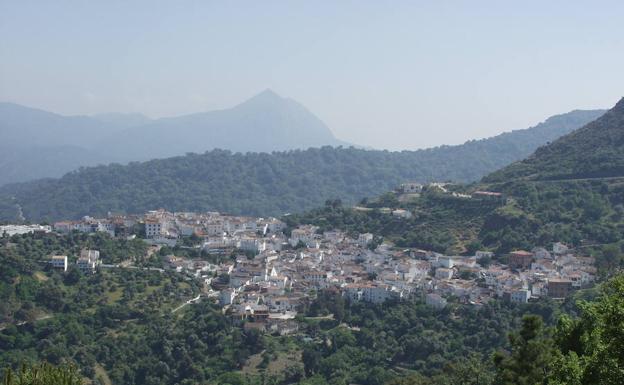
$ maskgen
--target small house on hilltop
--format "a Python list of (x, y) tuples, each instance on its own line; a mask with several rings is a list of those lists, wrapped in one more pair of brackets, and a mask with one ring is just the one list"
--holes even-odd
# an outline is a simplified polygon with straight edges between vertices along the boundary
[(402, 183), (397, 189), (397, 193), (398, 192), (402, 194), (417, 194), (422, 192), (423, 186), (422, 184), (414, 182), (404, 182), (406, 183)]
[(501, 193), (499, 192), (485, 191), (478, 190), (480, 191), (474, 191), (471, 195), (472, 198), (477, 199), (485, 200), (498, 201), (503, 201), (505, 200), (505, 196)]

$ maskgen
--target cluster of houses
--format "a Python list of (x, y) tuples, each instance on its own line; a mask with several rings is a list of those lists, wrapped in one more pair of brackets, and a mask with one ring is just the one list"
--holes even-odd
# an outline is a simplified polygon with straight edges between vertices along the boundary
[(508, 263), (492, 262), (492, 252), (481, 251), (472, 256), (448, 256), (425, 250), (405, 249), (398, 250), (385, 243), (371, 250), (372, 234), (349, 235), (337, 230), (321, 232), (314, 226), (306, 225), (292, 230), (289, 237), (282, 233), (264, 234), (256, 233), (255, 240), (264, 246), (252, 255), (239, 254), (237, 258), (218, 265), (171, 256), (166, 257), (167, 266), (182, 271), (186, 270), (203, 279), (207, 290), (223, 307), (225, 312), (235, 321), (245, 322), (245, 326), (283, 334), (296, 330), (293, 321), (297, 313), (305, 309), (319, 290), (330, 290), (340, 294), (350, 301), (362, 301), (380, 303), (390, 300), (401, 300), (411, 296), (422, 298), (427, 304), (437, 308), (444, 308), (450, 298), (463, 303), (479, 305), (496, 298), (518, 303), (538, 300), (543, 297), (559, 299), (567, 297), (572, 290), (592, 285), (596, 274), (593, 258), (578, 256), (561, 243), (555, 243), (551, 250), (536, 248), (531, 251), (515, 251), (506, 256)]
[(217, 212), (198, 213), (188, 212), (172, 213), (161, 209), (147, 212), (143, 215), (110, 215), (106, 218), (99, 219), (86, 216), (80, 220), (55, 222), (53, 226), (54, 231), (61, 233), (68, 233), (72, 231), (78, 231), (87, 233), (104, 232), (116, 237), (131, 237), (137, 235), (137, 230), (145, 231), (143, 235), (146, 241), (155, 245), (162, 245), (175, 246), (181, 237), (188, 236), (195, 236), (204, 240), (206, 248), (221, 249), (242, 246), (247, 249), (258, 251), (264, 246), (255, 240), (257, 232), (263, 235), (282, 232), (284, 223), (274, 218), (259, 218), (223, 215)]
[(52, 231), (51, 226), (47, 225), (37, 225), (39, 224), (29, 225), (10, 224), (8, 225), (0, 225), (0, 237), (5, 236), (21, 235), (24, 234), (41, 232), (42, 233), (48, 233)]
[[(551, 250), (536, 248), (531, 251), (518, 250), (507, 254), (507, 263), (483, 263), (483, 267), (478, 262), (485, 260), (490, 261), (493, 256), (491, 252), (478, 251), (474, 257), (458, 257), (438, 256), (435, 265), (432, 293), (443, 297), (455, 297), (464, 302), (476, 304), (483, 303), (493, 298), (501, 298), (509, 302), (523, 303), (545, 297), (560, 299), (566, 298), (572, 290), (590, 286), (596, 278), (596, 270), (593, 257), (578, 256), (561, 243), (555, 243)], [(438, 301), (440, 305), (445, 301)]]
[[(452, 185), (452, 183), (447, 183), (433, 182), (425, 185), (415, 182), (406, 182), (399, 185), (394, 191), (400, 201), (406, 201), (413, 197), (419, 196), (424, 190), (433, 191), (457, 198), (468, 199), (473, 199), (481, 201), (487, 201), (500, 203), (504, 203), (507, 201), (505, 195), (499, 192), (477, 190), (469, 194), (467, 194), (449, 190), (448, 187)], [(382, 208), (381, 211), (390, 210), (389, 208)], [(396, 215), (395, 210), (391, 211), (393, 215)]]
[[(116, 236), (129, 236), (128, 229), (143, 228), (145, 241), (155, 245), (174, 245), (184, 236), (195, 236), (197, 246), (209, 254), (235, 256), (218, 265), (199, 259), (187, 259), (172, 255), (165, 257), (164, 266), (203, 280), (206, 295), (214, 297), (233, 320), (244, 323), (245, 327), (287, 334), (296, 330), (295, 316), (307, 306), (319, 290), (333, 290), (351, 301), (365, 301), (375, 303), (417, 296), (433, 307), (443, 308), (451, 298), (462, 303), (480, 305), (497, 297), (512, 302), (523, 303), (545, 297), (564, 299), (573, 290), (591, 285), (596, 275), (593, 258), (579, 255), (560, 243), (555, 243), (550, 249), (536, 248), (530, 251), (518, 250), (498, 259), (489, 251), (478, 251), (472, 256), (450, 256), (424, 250), (395, 248), (388, 244), (373, 245), (374, 234), (347, 234), (338, 230), (320, 232), (316, 226), (306, 225), (285, 232), (286, 224), (274, 218), (258, 218), (223, 215), (219, 213), (172, 213), (158, 209), (139, 216), (112, 216), (106, 219), (85, 218), (80, 221), (54, 223), (54, 231), (61, 232), (75, 230), (89, 232), (104, 231)], [(84, 250), (77, 262), (82, 271), (95, 271), (99, 258), (97, 251)], [(53, 256), (51, 263), (57, 268), (67, 270), (67, 256)], [(420, 191), (420, 186), (404, 185), (402, 191), (413, 193)], [(392, 211), (391, 215), (408, 215)]]
[[(100, 254), (98, 250), (83, 249), (81, 252), (75, 263), (76, 267), (84, 274), (94, 274), (97, 270), (100, 263)], [(52, 268), (61, 272), (65, 272), (69, 269), (68, 256), (66, 255), (54, 255), (50, 257), (49, 262)]]

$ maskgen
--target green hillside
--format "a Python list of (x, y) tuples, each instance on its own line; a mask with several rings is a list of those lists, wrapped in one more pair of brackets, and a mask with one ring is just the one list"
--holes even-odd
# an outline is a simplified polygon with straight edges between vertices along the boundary
[[(549, 246), (554, 242), (564, 242), (574, 246), (595, 245), (596, 255), (601, 255), (603, 247), (621, 247), (620, 240), (624, 238), (624, 181), (618, 180), (535, 182), (522, 181), (486, 186), (504, 193), (505, 200), (486, 200), (456, 196), (433, 189), (428, 189), (419, 197), (407, 201), (399, 200), (396, 193), (388, 193), (367, 202), (368, 211), (330, 204), (318, 209), (285, 218), (292, 227), (301, 223), (313, 223), (325, 230), (336, 227), (356, 233), (371, 232), (393, 242), (400, 247), (414, 247), (450, 254), (471, 253), (479, 249), (487, 249), (503, 254), (514, 249), (530, 249), (536, 246)], [(405, 209), (413, 213), (413, 217), (408, 219), (399, 218), (378, 208)], [(462, 194), (467, 194), (485, 185), (459, 185), (446, 187)], [(603, 262), (601, 266), (607, 269), (619, 266), (624, 260), (619, 259), (619, 250), (617, 260)]]
[(538, 148), (532, 156), (522, 161), (513, 164), (484, 178), (486, 182), (504, 181), (518, 178), (535, 180), (544, 179), (571, 179), (605, 177), (624, 176), (624, 97), (610, 110), (598, 119), (575, 131), (558, 139), (549, 145)]
[[(391, 192), (365, 202), (370, 211), (359, 210), (330, 204), (322, 208), (287, 218), (291, 226), (301, 223), (314, 223), (325, 229), (336, 227), (355, 232), (372, 232), (394, 242), (397, 246), (422, 248), (449, 253), (462, 253), (484, 248), (503, 254), (513, 249), (528, 249), (560, 241), (576, 246), (586, 247), (598, 257), (599, 267), (606, 272), (624, 264), (621, 254), (624, 247), (624, 188), (624, 170), (624, 102), (620, 101), (615, 107), (595, 122), (547, 146), (542, 147), (528, 159), (485, 177), (482, 183), (446, 186), (446, 192), (434, 187), (426, 189), (420, 197), (406, 200)], [(414, 213), (411, 219), (398, 218), (378, 209), (384, 207), (393, 209), (402, 208)], [(502, 199), (487, 199), (469, 196), (476, 190), (488, 190), (502, 193)]]

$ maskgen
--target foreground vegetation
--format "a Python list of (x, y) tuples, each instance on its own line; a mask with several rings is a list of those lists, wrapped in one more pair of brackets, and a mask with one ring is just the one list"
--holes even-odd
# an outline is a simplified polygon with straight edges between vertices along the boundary
[[(158, 318), (134, 321), (145, 325), (140, 329), (132, 329), (133, 335), (109, 335), (130, 331), (124, 328), (114, 332), (111, 323), (105, 328), (96, 321), (87, 324), (109, 334), (81, 347), (81, 355), (66, 355), (56, 362), (62, 367), (74, 361), (81, 367), (81, 376), (95, 378), (96, 383), (105, 383), (89, 369), (89, 365), (101, 365), (114, 384), (193, 384), (198, 383), (251, 385), (260, 384), (343, 384), (442, 385), (451, 384), (494, 385), (537, 384), (564, 385), (619, 384), (624, 372), (624, 274), (613, 278), (596, 290), (583, 293), (561, 306), (548, 302), (517, 306), (495, 303), (481, 307), (452, 304), (445, 310), (435, 311), (417, 302), (387, 303), (380, 305), (348, 304), (331, 292), (323, 292), (306, 313), (317, 316), (300, 319), (306, 339), (260, 335), (254, 332), (242, 332), (206, 303), (195, 305), (180, 318)], [(10, 336), (25, 338), (34, 331), (47, 333), (53, 344), (56, 325), (49, 324), (30, 329), (1, 333), (4, 350), (15, 352), (19, 347), (6, 345)], [(33, 362), (51, 358), (43, 354), (31, 353)], [(100, 362), (84, 361), (84, 355), (92, 354)], [(245, 369), (254, 359), (253, 370)], [(71, 332), (64, 330), (64, 338), (68, 338)], [(331, 313), (334, 317), (318, 317)], [(89, 342), (82, 340), (70, 344)]]
[[(0, 239), (0, 262), (3, 266), (1, 281), (3, 326), (0, 332), (0, 364), (18, 371), (23, 364), (34, 365), (44, 361), (54, 365), (76, 364), (82, 377), (104, 384), (186, 384), (205, 383), (228, 384), (318, 384), (322, 383), (380, 385), (388, 382), (436, 384), (455, 383), (452, 378), (474, 378), (473, 384), (512, 384), (519, 372), (534, 376), (547, 374), (552, 384), (588, 384), (597, 379), (608, 384), (622, 366), (620, 351), (624, 289), (624, 277), (614, 278), (599, 291), (585, 291), (562, 305), (548, 301), (523, 305), (514, 305), (495, 302), (479, 307), (451, 303), (446, 309), (437, 311), (423, 304), (418, 296), (410, 301), (383, 304), (349, 303), (335, 292), (323, 292), (304, 310), (298, 335), (290, 337), (262, 335), (253, 330), (245, 331), (223, 315), (217, 306), (204, 301), (172, 314), (173, 309), (199, 291), (195, 281), (173, 272), (113, 269), (85, 277), (74, 269), (63, 275), (47, 269), (44, 259), (48, 254), (67, 253), (73, 259), (82, 247), (99, 248), (106, 262), (131, 259), (140, 264), (151, 264), (145, 245), (139, 242), (112, 239), (103, 235), (71, 234), (67, 236), (33, 234)], [(531, 349), (546, 352), (547, 356), (533, 354)], [(508, 339), (508, 334), (519, 328), (519, 332)], [(576, 303), (580, 297), (592, 301)]]
[(578, 305), (581, 313), (579, 317), (562, 316), (554, 328), (545, 327), (541, 317), (537, 315), (528, 315), (522, 318), (521, 326), (515, 331), (509, 334), (509, 347), (493, 355), (494, 371), (488, 373), (473, 365), (464, 365), (449, 367), (449, 371), (440, 376), (426, 377), (416, 375), (393, 380), (390, 385), (435, 385), (458, 384), (482, 385), (486, 384), (505, 385), (542, 384), (555, 385), (619, 385), (624, 377), (624, 352), (622, 348), (624, 340), (624, 275), (618, 275), (603, 286), (599, 297), (592, 301), (580, 301)]

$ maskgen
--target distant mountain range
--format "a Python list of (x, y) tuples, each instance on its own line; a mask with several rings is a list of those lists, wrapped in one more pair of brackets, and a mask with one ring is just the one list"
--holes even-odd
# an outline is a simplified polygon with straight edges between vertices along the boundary
[(190, 152), (200, 153), (217, 148), (240, 152), (267, 152), (325, 146), (349, 145), (337, 139), (323, 122), (294, 100), (281, 97), (268, 89), (258, 95), (230, 109), (152, 120), (140, 114), (122, 114), (116, 113), (91, 116), (64, 116), (11, 103), (0, 103), (0, 185), (46, 177), (58, 177), (79, 167), (118, 162), (139, 161), (181, 155)]
[[(278, 215), (288, 212), (299, 212), (322, 205), (326, 199), (338, 198), (348, 203), (385, 192), (405, 180), (470, 182), (478, 180), (489, 173), (527, 156), (539, 146), (573, 130), (601, 115), (604, 111), (574, 111), (566, 114), (555, 116), (530, 129), (515, 131), (487, 139), (472, 141), (456, 146), (444, 146), (426, 150), (397, 152), (326, 147), (303, 150), (267, 153), (235, 153), (221, 150), (126, 165), (97, 166), (70, 173), (59, 179), (49, 179), (0, 187), (0, 219), (13, 220), (21, 214), (28, 220), (38, 221), (76, 218), (86, 215), (105, 215), (109, 211), (132, 213), (162, 207), (171, 210), (220, 211), (238, 214), (261, 215)], [(122, 130), (118, 135), (135, 132), (137, 128)], [(254, 110), (244, 103), (239, 111)], [(275, 96), (264, 94), (261, 99)], [(252, 100), (252, 107), (259, 100)]]
[[(83, 167), (178, 156), (191, 152), (200, 154), (216, 148), (239, 152), (271, 152), (325, 146), (351, 146), (347, 143), (336, 139), (325, 124), (300, 104), (291, 99), (281, 97), (269, 89), (230, 109), (153, 120), (140, 114), (109, 113), (92, 116), (64, 116), (11, 103), (0, 103), (0, 185), (43, 178), (59, 177), (70, 171)], [(470, 180), (530, 154), (534, 149), (589, 122), (605, 111), (599, 110), (577, 111), (555, 116), (530, 129), (513, 131), (488, 139), (468, 142), (461, 146), (444, 146), (419, 152), (420, 156), (431, 153), (434, 160), (438, 152), (448, 150), (451, 157), (471, 157), (473, 151), (481, 152), (474, 171), (466, 169), (467, 175), (450, 175), (453, 179)]]
[(162, 158), (184, 154), (188, 152), (200, 153), (217, 148), (238, 152), (264, 152), (281, 151), (314, 147), (349, 145), (336, 139), (328, 127), (319, 119), (300, 104), (291, 99), (280, 97), (269, 89), (230, 109), (162, 119), (128, 129), (101, 142), (98, 147), (111, 149), (112, 153), (119, 158), (144, 159)]

